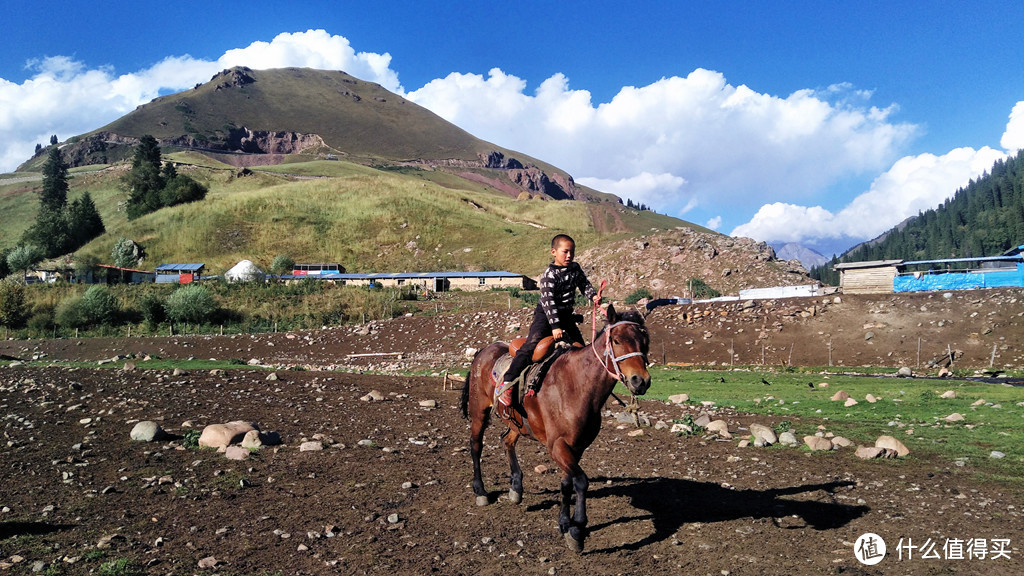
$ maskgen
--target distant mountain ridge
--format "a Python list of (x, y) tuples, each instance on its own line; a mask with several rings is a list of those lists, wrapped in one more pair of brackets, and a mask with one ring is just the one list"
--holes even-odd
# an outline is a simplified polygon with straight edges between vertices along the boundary
[[(368, 165), (415, 166), (462, 172), (515, 196), (523, 192), (544, 195), (553, 199), (608, 200), (612, 197), (578, 185), (567, 172), (521, 153), (508, 150), (475, 137), (433, 113), (376, 84), (357, 79), (343, 72), (293, 68), (260, 70), (238, 67), (219, 72), (208, 82), (179, 93), (159, 97), (106, 126), (68, 141), (62, 148), (70, 167), (112, 163), (130, 158), (133, 146), (146, 134), (155, 136), (165, 151), (194, 150), (233, 166), (276, 165), (296, 155), (311, 159), (343, 159)], [(41, 153), (19, 167), (18, 171), (38, 169), (44, 157)]]
[(815, 266), (819, 266), (829, 261), (827, 257), (808, 247), (796, 242), (788, 242), (780, 244), (772, 244), (778, 258), (782, 260), (798, 260), (805, 268), (809, 269)]

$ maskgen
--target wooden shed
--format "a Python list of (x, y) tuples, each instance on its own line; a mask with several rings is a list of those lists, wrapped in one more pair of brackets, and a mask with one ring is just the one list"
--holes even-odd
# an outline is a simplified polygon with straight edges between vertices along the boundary
[(880, 260), (874, 261), (855, 262), (836, 264), (833, 268), (840, 273), (840, 283), (843, 293), (850, 294), (863, 294), (892, 293), (894, 289), (894, 279), (897, 273), (897, 267), (902, 264), (904, 260)]

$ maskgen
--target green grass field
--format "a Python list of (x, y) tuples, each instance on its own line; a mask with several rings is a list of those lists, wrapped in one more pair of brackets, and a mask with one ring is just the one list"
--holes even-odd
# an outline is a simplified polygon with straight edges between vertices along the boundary
[[(956, 379), (897, 378), (892, 375), (866, 376), (821, 373), (817, 372), (710, 371), (657, 367), (652, 369), (652, 385), (646, 397), (664, 400), (673, 394), (687, 393), (692, 404), (711, 400), (718, 406), (733, 407), (739, 411), (791, 420), (797, 439), (816, 433), (818, 424), (824, 424), (828, 430), (863, 445), (872, 445), (879, 435), (891, 435), (903, 442), (912, 451), (910, 458), (936, 456), (954, 466), (958, 459), (993, 477), (1019, 481), (1024, 477), (1024, 456), (1019, 429), (1024, 423), (1024, 389), (996, 383), (992, 384)], [(849, 407), (830, 398), (839, 390), (845, 391), (859, 403)], [(945, 418), (954, 413), (963, 414), (964, 420), (950, 424)], [(957, 396), (952, 399), (940, 398), (941, 393), (952, 389)], [(990, 458), (992, 451), (1004, 452), (1005, 459)], [(873, 404), (865, 400), (868, 393), (880, 399)], [(972, 406), (979, 399), (985, 403)]]

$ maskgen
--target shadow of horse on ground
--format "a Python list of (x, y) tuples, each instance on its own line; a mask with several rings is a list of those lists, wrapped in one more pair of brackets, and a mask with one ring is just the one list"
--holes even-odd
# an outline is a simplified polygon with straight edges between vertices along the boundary
[(33, 536), (50, 534), (75, 527), (73, 525), (53, 524), (42, 522), (32, 522), (11, 521), (7, 522), (0, 522), (0, 541), (17, 536), (31, 535)]
[[(810, 527), (816, 530), (827, 530), (839, 528), (867, 513), (871, 509), (866, 506), (784, 498), (788, 496), (823, 491), (832, 494), (837, 489), (854, 485), (850, 480), (763, 490), (725, 488), (715, 483), (675, 478), (598, 478), (591, 479), (591, 497), (596, 498), (619, 496), (628, 497), (632, 506), (647, 513), (628, 516), (589, 527), (592, 534), (615, 524), (647, 520), (653, 523), (654, 531), (640, 540), (611, 548), (591, 550), (591, 554), (638, 550), (648, 545), (669, 539), (688, 523), (711, 523), (748, 518), (754, 519), (767, 518), (777, 519), (797, 515)], [(546, 491), (554, 496), (530, 506), (528, 510), (548, 509), (559, 505), (557, 491)]]

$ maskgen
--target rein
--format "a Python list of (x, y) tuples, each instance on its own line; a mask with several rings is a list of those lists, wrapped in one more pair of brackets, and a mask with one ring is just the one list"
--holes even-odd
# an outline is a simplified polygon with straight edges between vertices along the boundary
[[(605, 346), (603, 355), (599, 355), (594, 345), (596, 338), (596, 317), (601, 295), (608, 281), (603, 280), (597, 293), (597, 301), (593, 304), (592, 323), (592, 334), (591, 347), (594, 351), (595, 356), (601, 363), (608, 374), (618, 382), (624, 382), (624, 376), (619, 367), (618, 363), (626, 359), (637, 356), (645, 356), (641, 351), (633, 352), (618, 356), (614, 355), (611, 342), (611, 332), (617, 326), (630, 324), (635, 325), (640, 325), (635, 322), (629, 321), (620, 321), (606, 327)], [(608, 368), (608, 361), (610, 358), (614, 372)]]

